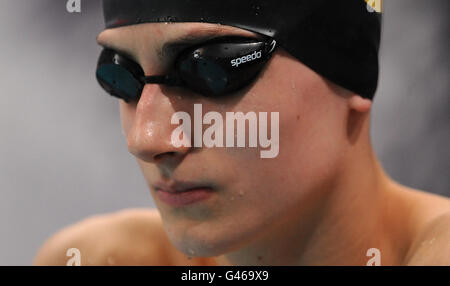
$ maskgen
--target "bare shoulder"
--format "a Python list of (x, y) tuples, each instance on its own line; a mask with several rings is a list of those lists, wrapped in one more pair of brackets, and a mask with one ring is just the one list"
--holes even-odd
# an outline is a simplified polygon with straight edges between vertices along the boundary
[[(67, 251), (72, 248), (78, 249), (81, 257), (81, 265), (169, 265), (183, 263), (184, 256), (175, 249), (169, 242), (162, 225), (158, 211), (153, 209), (129, 209), (113, 213), (93, 216), (65, 228), (50, 237), (39, 250), (34, 261), (33, 265), (65, 265), (70, 258), (67, 255)], [(186, 259), (187, 265), (191, 261)], [(192, 263), (198, 262), (195, 259)]]
[(443, 265), (450, 266), (450, 212), (449, 212), (433, 220), (414, 243), (412, 250), (406, 263), (408, 265)]
[(408, 254), (405, 261), (407, 265), (450, 265), (450, 199), (448, 198), (428, 193), (418, 192), (417, 197), (421, 211), (417, 213), (417, 216), (421, 216), (423, 218), (423, 222), (412, 243)]

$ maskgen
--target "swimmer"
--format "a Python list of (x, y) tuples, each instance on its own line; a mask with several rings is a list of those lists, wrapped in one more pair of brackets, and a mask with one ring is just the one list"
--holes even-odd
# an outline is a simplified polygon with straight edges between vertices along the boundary
[[(280, 5), (280, 1), (206, 1), (171, 0), (133, 1), (103, 0), (106, 29), (98, 35), (98, 42), (104, 49), (99, 58), (96, 75), (100, 85), (120, 102), (120, 116), (129, 152), (136, 157), (156, 205), (156, 209), (134, 209), (89, 217), (52, 235), (39, 250), (34, 265), (67, 265), (67, 249), (79, 248), (83, 265), (368, 265), (368, 249), (379, 249), (380, 265), (450, 265), (450, 199), (404, 186), (391, 179), (379, 162), (371, 144), (370, 132), (370, 115), (378, 80), (378, 56), (381, 28), (381, 13), (368, 10), (365, 0), (349, 0), (332, 5), (323, 0), (310, 1), (299, 0)], [(226, 112), (279, 112), (279, 154), (274, 158), (260, 158), (260, 148), (217, 148), (173, 146), (170, 135), (175, 128), (170, 119), (175, 112), (185, 111), (193, 118), (194, 104), (202, 104), (204, 112), (218, 112), (225, 118)]]

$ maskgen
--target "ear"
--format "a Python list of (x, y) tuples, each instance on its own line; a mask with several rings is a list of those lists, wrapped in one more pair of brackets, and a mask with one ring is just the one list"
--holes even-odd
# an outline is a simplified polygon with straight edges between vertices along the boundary
[(372, 104), (372, 100), (365, 98), (361, 97), (361, 96), (356, 94), (352, 94), (348, 100), (348, 102), (350, 110), (352, 110), (360, 113), (364, 113), (369, 112)]
[(355, 144), (360, 136), (366, 124), (363, 124), (369, 119), (369, 112), (371, 108), (372, 102), (370, 99), (364, 98), (359, 95), (351, 94), (347, 100), (349, 109), (347, 125), (347, 136), (351, 145)]

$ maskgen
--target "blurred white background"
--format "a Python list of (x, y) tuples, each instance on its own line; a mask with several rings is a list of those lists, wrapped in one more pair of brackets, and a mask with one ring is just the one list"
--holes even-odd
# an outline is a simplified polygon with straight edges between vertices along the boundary
[[(94, 74), (98, 55), (101, 49), (96, 45), (95, 36), (104, 28), (100, 0), (82, 1), (82, 14), (67, 14), (65, 0), (45, 0), (33, 1), (1, 0), (0, 5), (1, 72), (0, 77), (0, 230), (0, 265), (29, 265), (42, 242), (50, 235), (62, 227), (94, 214), (110, 212), (129, 207), (154, 207), (149, 191), (133, 157), (127, 152), (126, 143), (121, 133), (118, 109), (118, 101), (106, 95), (96, 83)], [(374, 106), (372, 132), (375, 148), (387, 172), (400, 183), (450, 197), (450, 96), (449, 22), (450, 0), (384, 0), (384, 29), (381, 53), (381, 79)]]

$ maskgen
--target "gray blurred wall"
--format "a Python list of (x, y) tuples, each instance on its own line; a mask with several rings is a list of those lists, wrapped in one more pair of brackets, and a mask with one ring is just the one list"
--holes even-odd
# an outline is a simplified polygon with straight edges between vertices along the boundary
[[(33, 1), (1, 0), (0, 5), (1, 72), (0, 81), (0, 201), (0, 265), (29, 265), (42, 242), (50, 235), (62, 227), (94, 214), (109, 212), (131, 207), (155, 207), (144, 180), (132, 156), (128, 154), (125, 141), (121, 133), (117, 101), (105, 95), (97, 85), (94, 76), (95, 65), (100, 49), (94, 40), (103, 27), (99, 0), (82, 1), (82, 14), (70, 14), (65, 11), (66, 0), (45, 0)], [(449, 196), (450, 153), (448, 147), (450, 142), (449, 53), (449, 0), (384, 0), (384, 30), (381, 54), (381, 73), (380, 86), (375, 100), (371, 133), (376, 151), (386, 171), (397, 181), (410, 186)]]

